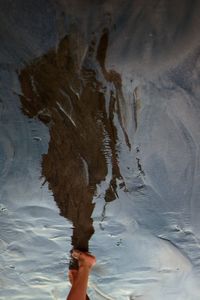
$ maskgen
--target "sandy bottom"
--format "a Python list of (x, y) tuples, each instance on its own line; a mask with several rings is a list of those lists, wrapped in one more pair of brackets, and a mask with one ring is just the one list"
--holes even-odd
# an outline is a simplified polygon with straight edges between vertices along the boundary
[[(135, 208), (129, 198), (123, 198), (107, 205), (105, 218), (102, 222), (101, 212), (103, 208), (101, 198), (96, 203), (96, 207), (93, 215), (95, 228), (95, 233), (90, 243), (90, 249), (97, 257), (97, 264), (94, 268), (89, 282), (89, 294), (92, 299), (167, 299), (180, 300), (185, 299), (198, 300), (199, 296), (198, 276), (191, 261), (173, 244), (161, 237), (156, 237), (147, 230), (141, 229), (136, 220), (133, 219), (131, 209)], [(2, 290), (1, 299), (64, 299), (70, 287), (66, 276), (68, 267), (71, 242), (70, 234), (72, 233), (71, 224), (61, 217), (51, 197), (45, 187), (40, 190), (38, 181), (38, 191), (33, 199), (26, 203), (20, 199), (13, 204), (11, 198), (9, 204), (1, 203), (1, 238), (0, 242), (1, 256), (1, 284)], [(179, 235), (180, 247), (187, 242), (187, 247), (194, 246), (189, 232), (187, 241), (182, 240), (181, 233), (175, 233)], [(20, 190), (24, 190), (22, 184)], [(28, 192), (25, 189), (24, 194)]]
[[(179, 240), (179, 248), (161, 236), (159, 237), (154, 235), (147, 230), (141, 229), (138, 223), (132, 219), (131, 208), (133, 212), (133, 205), (128, 198), (112, 203), (107, 209), (107, 218), (102, 222), (96, 222), (96, 232), (90, 244), (98, 254), (99, 263), (94, 269), (93, 276), (91, 282), (91, 291), (92, 299), (160, 299), (181, 299), (198, 299), (200, 290), (198, 284), (199, 279), (198, 270), (194, 268), (192, 263), (180, 248), (184, 248), (184, 244), (187, 243), (187, 247), (194, 247), (193, 250), (198, 252), (199, 245), (194, 246), (194, 239), (191, 232), (188, 235), (187, 241), (183, 240), (182, 234), (176, 233)], [(96, 246), (98, 240), (98, 247)]]

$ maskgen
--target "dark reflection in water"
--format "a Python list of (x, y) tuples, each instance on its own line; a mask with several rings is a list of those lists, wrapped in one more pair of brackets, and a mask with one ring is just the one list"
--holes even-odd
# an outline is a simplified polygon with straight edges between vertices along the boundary
[[(73, 230), (72, 243), (73, 247), (88, 252), (88, 242), (94, 231), (91, 217), (94, 207), (92, 200), (98, 184), (105, 179), (108, 172), (108, 158), (112, 170), (112, 174), (108, 188), (105, 192), (105, 201), (113, 201), (117, 196), (116, 188), (117, 184), (116, 180), (119, 179), (121, 188), (125, 186), (120, 172), (116, 147), (118, 138), (116, 128), (114, 124), (114, 114), (116, 113), (128, 147), (130, 148), (128, 137), (124, 129), (120, 108), (120, 102), (123, 98), (120, 75), (113, 71), (107, 71), (105, 67), (105, 60), (109, 34), (108, 30), (104, 29), (98, 42), (94, 37), (82, 62), (78, 58), (77, 34), (72, 34), (62, 39), (57, 47), (34, 61), (20, 72), (19, 76), (22, 90), (21, 100), (23, 112), (31, 118), (36, 117), (49, 127), (50, 137), (48, 153), (42, 156), (42, 173), (49, 185), (62, 215), (73, 222)], [(112, 90), (108, 91), (107, 109), (105, 95), (107, 82), (112, 84)], [(94, 64), (98, 64), (98, 68), (94, 68)], [(102, 77), (101, 83), (97, 78)]]

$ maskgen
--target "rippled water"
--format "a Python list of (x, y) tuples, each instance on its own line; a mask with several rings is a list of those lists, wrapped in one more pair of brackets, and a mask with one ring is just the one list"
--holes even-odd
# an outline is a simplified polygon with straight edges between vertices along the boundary
[(175, 0), (172, 4), (165, 0), (155, 1), (39, 1), (0, 1), (0, 143), (0, 216), (1, 290), (0, 299), (65, 299), (70, 286), (66, 277), (72, 247), (93, 252), (97, 257), (97, 263), (90, 277), (89, 294), (91, 299), (107, 299), (198, 300), (200, 295), (199, 284), (200, 259), (199, 228), (199, 168), (200, 114), (199, 95), (199, 37), (198, 28), (200, 8), (198, 2)]

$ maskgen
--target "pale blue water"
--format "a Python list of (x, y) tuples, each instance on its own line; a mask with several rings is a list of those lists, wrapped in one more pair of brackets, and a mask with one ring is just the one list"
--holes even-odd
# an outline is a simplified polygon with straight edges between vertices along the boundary
[[(16, 69), (20, 70), (27, 64), (56, 45), (64, 35), (77, 30), (80, 44), (80, 62), (83, 58), (93, 34), (99, 39), (104, 27), (108, 27), (110, 32), (106, 64), (107, 69), (113, 69), (121, 74), (124, 99), (121, 107), (123, 123), (131, 144), (131, 152), (127, 147), (119, 120), (115, 118), (115, 124), (118, 135), (118, 158), (121, 173), (125, 181), (126, 189), (120, 189), (120, 182), (116, 183), (118, 198), (105, 206), (104, 195), (109, 183), (111, 171), (111, 163), (108, 158), (108, 176), (98, 187), (93, 200), (96, 204), (93, 216), (95, 232), (90, 242), (90, 249), (97, 257), (97, 264), (91, 276), (90, 291), (91, 299), (199, 300), (200, 245), (199, 238), (200, 227), (199, 180), (200, 169), (199, 156), (200, 136), (199, 61), (199, 20), (200, 8), (198, 2), (184, 1), (173, 1), (173, 5), (167, 1), (83, 1), (39, 1), (0, 1), (0, 181), (0, 300), (43, 299), (65, 299), (69, 286), (66, 277), (71, 246), (72, 225), (60, 215), (51, 193), (39, 178), (41, 173), (41, 155), (48, 151), (49, 129), (36, 119), (29, 119), (21, 113), (19, 96), (21, 92)], [(137, 130), (135, 124), (135, 113), (133, 103), (133, 92), (137, 86), (138, 92)], [(105, 83), (108, 91), (113, 89), (112, 84)], [(105, 144), (101, 146), (105, 150), (107, 141), (105, 136)], [(92, 66), (98, 69), (99, 64)]]

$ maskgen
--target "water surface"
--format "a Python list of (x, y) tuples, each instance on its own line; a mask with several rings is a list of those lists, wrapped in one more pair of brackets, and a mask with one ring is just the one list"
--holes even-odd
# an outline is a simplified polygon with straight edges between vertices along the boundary
[(200, 8), (197, 1), (173, 1), (173, 5), (167, 1), (61, 1), (19, 1), (1, 1), (1, 15), (0, 82), (1, 86), (0, 119), (1, 133), (0, 137), (1, 227), (0, 247), (2, 299), (65, 299), (69, 286), (66, 277), (72, 247), (92, 251), (97, 257), (97, 265), (92, 272), (89, 292), (91, 299), (181, 299), (198, 300), (199, 294), (199, 196), (199, 39), (198, 28)]

